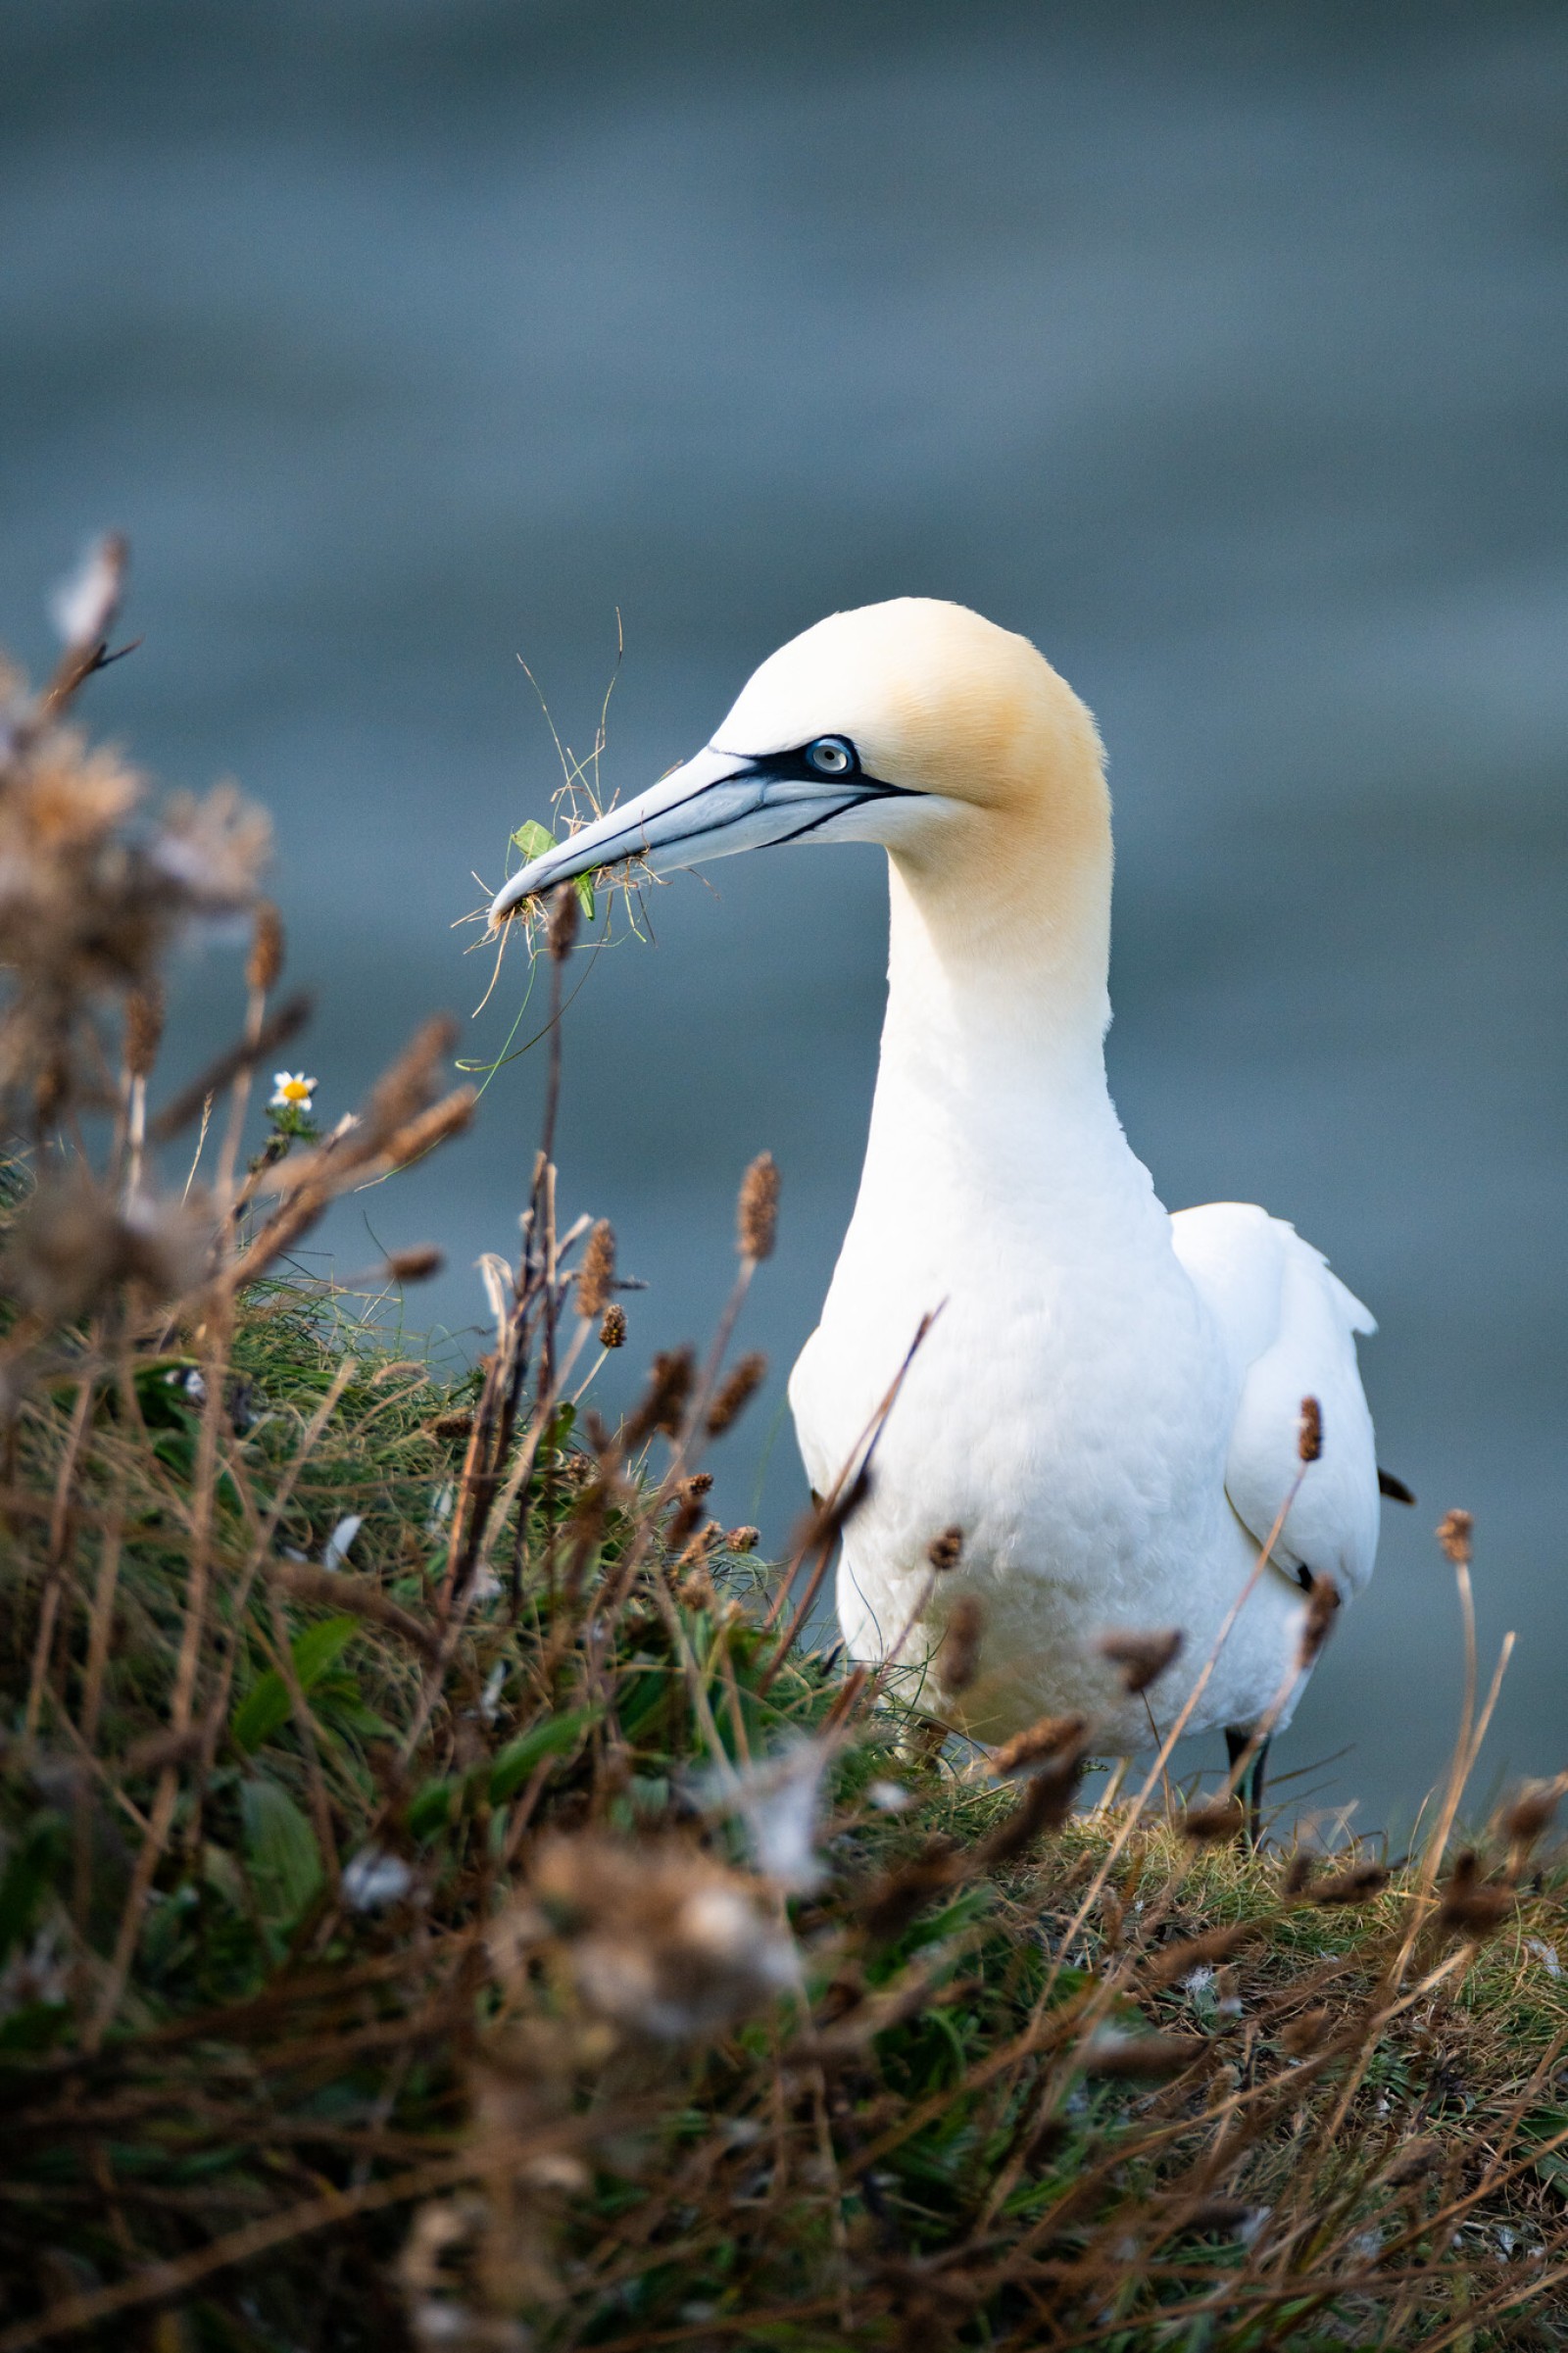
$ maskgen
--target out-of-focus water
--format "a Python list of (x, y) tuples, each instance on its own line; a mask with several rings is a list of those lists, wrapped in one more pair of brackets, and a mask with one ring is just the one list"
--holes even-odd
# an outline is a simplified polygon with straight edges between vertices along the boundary
[[(589, 742), (625, 622), (604, 783), (629, 792), (705, 739), (756, 660), (828, 609), (905, 591), (956, 596), (1035, 636), (1097, 709), (1110, 751), (1119, 831), (1112, 1075), (1127, 1128), (1168, 1201), (1250, 1197), (1296, 1220), (1383, 1319), (1364, 1359), (1386, 1459), (1419, 1490), (1284, 1744), (1283, 1771), (1354, 1747), (1307, 1786), (1360, 1803), (1362, 1825), (1407, 1818), (1446, 1752), (1459, 1684), (1456, 1609), (1428, 1530), (1447, 1502), (1476, 1510), (1483, 1643), (1520, 1632), (1485, 1773), (1568, 1763), (1563, 1045), (1568, 735), (1568, 20), (1554, 7), (1046, 7), (486, 0), (10, 0), (0, 16), (0, 638), (43, 661), (42, 589), (99, 525), (130, 531), (143, 651), (94, 689), (94, 714), (175, 782), (232, 771), (275, 809), (295, 968), (323, 998), (308, 1058), (335, 1114), (428, 1006), (471, 1007), (485, 978), (449, 926), (500, 876), (508, 828), (546, 809), (559, 770), (520, 655), (571, 744)], [(720, 1509), (782, 1530), (801, 1492), (787, 1427), (759, 1473), (788, 1361), (809, 1328), (854, 1194), (876, 1051), (885, 918), (872, 852), (726, 862), (655, 896), (657, 945), (601, 955), (570, 1012), (563, 1149), (565, 1198), (615, 1220), (625, 1263), (654, 1286), (632, 1308), (636, 1353), (705, 1328), (730, 1276), (732, 1185), (763, 1143), (786, 1171), (784, 1238), (748, 1313), (778, 1377), (721, 1465)], [(482, 1312), (472, 1259), (511, 1243), (532, 1148), (539, 1072), (526, 1060), (496, 1080), (477, 1133), (338, 1229), (339, 1266), (430, 1234), (453, 1253), (428, 1314), (462, 1334)], [(189, 974), (185, 1051), (215, 1033), (231, 974), (221, 954)], [(494, 1052), (516, 992), (473, 1033)]]

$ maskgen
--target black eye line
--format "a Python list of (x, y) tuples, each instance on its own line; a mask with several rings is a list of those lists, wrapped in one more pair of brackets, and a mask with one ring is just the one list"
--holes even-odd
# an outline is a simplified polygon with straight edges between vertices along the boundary
[[(865, 769), (853, 740), (845, 736), (813, 737), (808, 743), (769, 754), (729, 754), (716, 744), (709, 748), (737, 760), (736, 774), (785, 781), (806, 782), (856, 789), (864, 797), (922, 798), (917, 789), (887, 782)], [(815, 744), (826, 741), (841, 743), (851, 753), (853, 765), (837, 773), (816, 767), (808, 760), (808, 754)], [(835, 812), (829, 811), (825, 817), (811, 819), (812, 824), (826, 822)]]

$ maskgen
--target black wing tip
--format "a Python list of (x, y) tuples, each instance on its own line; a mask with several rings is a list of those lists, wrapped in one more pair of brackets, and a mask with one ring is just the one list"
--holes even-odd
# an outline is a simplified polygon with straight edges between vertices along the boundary
[(1380, 1494), (1384, 1496), (1408, 1506), (1414, 1506), (1418, 1498), (1405, 1483), (1380, 1466), (1378, 1470), (1378, 1482)]

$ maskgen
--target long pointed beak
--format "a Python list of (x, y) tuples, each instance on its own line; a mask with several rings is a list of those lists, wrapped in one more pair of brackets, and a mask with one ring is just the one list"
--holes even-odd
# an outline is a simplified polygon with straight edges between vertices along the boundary
[(752, 758), (709, 747), (633, 801), (611, 810), (522, 868), (498, 893), (489, 911), (492, 928), (501, 924), (525, 901), (578, 876), (641, 857), (658, 874), (731, 854), (801, 838), (867, 800), (886, 798), (894, 789), (858, 773), (839, 779), (784, 772), (785, 759)]

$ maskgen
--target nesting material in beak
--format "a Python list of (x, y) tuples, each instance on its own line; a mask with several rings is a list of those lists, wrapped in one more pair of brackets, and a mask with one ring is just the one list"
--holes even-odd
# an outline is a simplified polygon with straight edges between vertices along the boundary
[(755, 756), (707, 748), (632, 802), (612, 809), (522, 868), (498, 892), (490, 910), (491, 926), (500, 926), (521, 904), (561, 883), (632, 858), (644, 858), (657, 874), (751, 849), (773, 846), (809, 836), (869, 802), (902, 797), (902, 789), (863, 773), (849, 744), (823, 739), (800, 748)]

